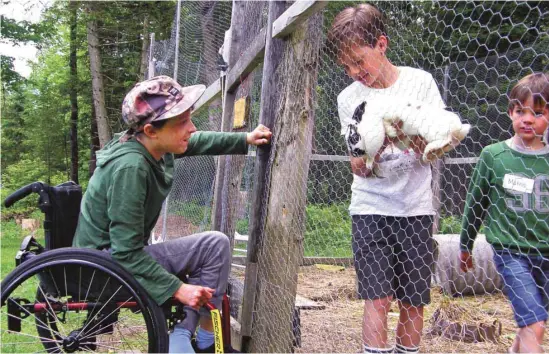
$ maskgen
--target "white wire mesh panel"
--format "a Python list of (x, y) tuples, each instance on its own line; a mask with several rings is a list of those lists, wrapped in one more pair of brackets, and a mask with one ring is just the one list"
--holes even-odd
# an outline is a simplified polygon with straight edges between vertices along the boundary
[[(477, 267), (473, 273), (464, 274), (459, 269), (459, 235), (467, 188), (476, 160), (484, 146), (510, 138), (512, 130), (507, 111), (507, 95), (511, 87), (522, 77), (534, 71), (547, 71), (549, 62), (546, 43), (549, 38), (541, 21), (549, 16), (547, 7), (542, 4), (522, 3), (459, 3), (439, 2), (429, 3), (375, 2), (388, 19), (389, 48), (386, 55), (394, 65), (418, 68), (431, 73), (447, 106), (473, 127), (467, 138), (439, 165), (439, 194), (433, 197), (441, 207), (436, 211), (440, 221), (435, 239), (438, 244), (438, 260), (434, 265), (434, 277), (431, 292), (432, 302), (425, 310), (425, 323), (421, 352), (506, 351), (513, 341), (515, 325), (510, 305), (502, 293), (503, 284), (491, 259), (492, 249), (482, 236), (478, 238), (474, 253)], [(303, 342), (300, 351), (329, 351), (340, 352), (361, 350), (362, 302), (357, 301), (352, 274), (342, 286), (341, 276), (307, 266), (297, 292), (314, 299), (330, 299), (328, 312), (305, 311), (301, 318)], [(351, 221), (346, 210), (351, 198), (348, 161), (335, 162), (331, 161), (312, 162), (309, 180), (305, 255), (312, 249), (307, 246), (314, 245), (318, 255), (343, 256), (351, 257)], [(325, 53), (320, 66), (314, 146), (316, 154), (347, 155), (338, 117), (336, 96), (352, 82), (334, 59), (333, 53)], [(387, 266), (412, 279), (411, 284), (417, 287), (420, 278), (415, 270), (406, 270), (406, 261), (393, 259), (386, 263), (381, 259), (369, 258), (357, 272), (357, 287), (376, 292), (382, 281), (370, 278), (372, 273), (384, 271)], [(479, 324), (491, 325), (496, 318), (503, 324), (503, 331), (494, 343), (465, 331)], [(366, 225), (354, 223), (354, 227), (365, 229), (377, 237), (398, 233), (398, 227), (369, 220)], [(388, 314), (388, 345), (395, 345), (395, 330), (399, 321), (398, 308), (394, 303)], [(358, 3), (333, 3), (324, 10), (325, 34), (338, 11)], [(442, 334), (437, 319), (443, 319), (461, 326), (464, 332), (450, 335), (457, 327), (450, 327)], [(327, 278), (320, 286), (314, 287), (306, 280), (310, 277), (318, 283), (318, 273)], [(507, 26), (511, 23), (523, 30), (520, 35)], [(381, 290), (380, 297), (391, 295), (389, 291)], [(425, 227), (419, 227), (415, 235), (425, 232)], [(364, 331), (375, 331), (374, 327), (366, 325)], [(390, 254), (398, 254), (393, 244)], [(422, 249), (421, 244), (414, 246), (416, 251)], [(412, 90), (421, 91), (410, 82)], [(320, 349), (317, 343), (321, 338), (323, 345)], [(392, 203), (400, 203), (396, 196)], [(482, 342), (471, 344), (474, 339)], [(384, 232), (389, 226), (392, 231)], [(412, 226), (419, 226), (417, 220)], [(460, 306), (467, 311), (460, 312)]]
[[(240, 180), (240, 197), (230, 203), (244, 203), (237, 213), (235, 229), (241, 235), (247, 235), (250, 209), (279, 207), (281, 229), (266, 230), (261, 246), (258, 297), (291, 299), (295, 292), (311, 302), (280, 301), (279, 308), (258, 301), (253, 315), (258, 324), (251, 333), (265, 351), (292, 337), (298, 352), (354, 352), (362, 350), (362, 325), (364, 301), (357, 299), (357, 289), (381, 298), (393, 295), (395, 278), (408, 285), (403, 297), (431, 293), (431, 302), (425, 309), (421, 352), (506, 352), (514, 340), (516, 326), (510, 305), (503, 292), (503, 285), (492, 260), (492, 248), (481, 235), (477, 239), (474, 253), (476, 270), (466, 274), (459, 271), (459, 236), (469, 182), (480, 153), (485, 146), (510, 138), (513, 133), (507, 111), (508, 93), (517, 80), (534, 71), (549, 71), (548, 36), (549, 6), (543, 2), (374, 2), (387, 17), (389, 45), (386, 55), (395, 66), (418, 68), (431, 75), (445, 105), (473, 127), (464, 141), (433, 165), (433, 198), (417, 195), (417, 199), (433, 201), (436, 214), (435, 244), (430, 245), (431, 222), (422, 219), (403, 221), (398, 217), (413, 215), (404, 211), (393, 218), (354, 219), (349, 216), (353, 178), (339, 116), (337, 96), (354, 81), (348, 77), (332, 51), (325, 46), (326, 34), (340, 11), (359, 2), (330, 2), (320, 14), (303, 26), (312, 26), (318, 20), (320, 45), (304, 63), (288, 48), (282, 65), (274, 74), (279, 83), (280, 104), (273, 143), (276, 147), (281, 138), (296, 149), (274, 150), (271, 157), (272, 175), (263, 205), (249, 205), (253, 173), (253, 158), (246, 158)], [(181, 22), (178, 80), (183, 84), (209, 83), (218, 78), (218, 72), (204, 69), (222, 44), (225, 31), (230, 26), (230, 3), (205, 3), (183, 2), (181, 11), (194, 19)], [(192, 158), (180, 163), (167, 211), (168, 237), (180, 236), (211, 228), (212, 187), (216, 164), (213, 158)], [(314, 120), (310, 132), (289, 123), (291, 96), (299, 96), (309, 83), (288, 78), (288, 73), (301, 73), (314, 77), (313, 113), (306, 117)], [(384, 255), (367, 258), (353, 257), (353, 232), (379, 240), (394, 239), (383, 248)], [(257, 119), (259, 109), (261, 68), (256, 68), (252, 82), (239, 89), (236, 97), (251, 96), (252, 118)], [(219, 130), (221, 107), (215, 106), (193, 118), (200, 129)], [(397, 304), (388, 306), (387, 322), (388, 344), (395, 344), (395, 330), (400, 320)], [(158, 56), (157, 69), (166, 66), (167, 74), (173, 72), (174, 45), (170, 43)], [(283, 158), (295, 161), (295, 169), (285, 174), (276, 174), (276, 166)], [(280, 205), (273, 205), (280, 185), (296, 192)], [(423, 90), (418, 81), (408, 81), (404, 91), (418, 94)], [(304, 35), (290, 38), (288, 45), (296, 48), (307, 43)], [(207, 19), (214, 25), (204, 32), (204, 21), (196, 21), (202, 14), (216, 13)], [(389, 196), (388, 204), (398, 205), (403, 201), (385, 191), (380, 191)], [(265, 251), (272, 245), (289, 245), (278, 253)], [(233, 275), (244, 281), (244, 269), (234, 268)], [(430, 288), (425, 288), (424, 279), (429, 277), (430, 269), (434, 274)], [(248, 45), (258, 31), (253, 30), (245, 37)], [(291, 154), (308, 145), (307, 155)], [(409, 259), (425, 260), (419, 266), (408, 264)], [(266, 16), (266, 6), (252, 16)], [(284, 318), (273, 316), (272, 312), (290, 313)], [(475, 328), (489, 328), (482, 337)], [(246, 242), (239, 241), (235, 248), (246, 248)], [(283, 335), (269, 328), (284, 328)], [(292, 233), (295, 240), (280, 239)], [(223, 205), (224, 214), (229, 212), (229, 205)], [(355, 260), (360, 266), (356, 272), (353, 266)], [(414, 178), (430, 178), (430, 173)], [(547, 223), (547, 216), (538, 222)], [(319, 266), (328, 264), (341, 268)]]
[[(179, 26), (177, 26), (175, 15), (170, 40), (154, 42), (152, 59), (155, 64), (155, 75), (163, 75), (174, 76), (175, 70), (176, 48), (178, 48), (177, 81), (184, 86), (198, 84), (210, 85), (221, 75), (217, 64), (219, 47), (223, 44), (225, 32), (230, 26), (231, 2), (186, 2), (181, 2)], [(211, 207), (216, 167), (216, 158), (209, 156), (196, 156), (176, 160), (173, 189), (162, 211), (154, 231), (154, 237), (160, 240), (184, 236), (211, 229)], [(221, 101), (217, 100), (199, 114), (193, 116), (193, 120), (198, 130), (219, 130), (221, 121)], [(179, 36), (179, 44), (175, 44)]]

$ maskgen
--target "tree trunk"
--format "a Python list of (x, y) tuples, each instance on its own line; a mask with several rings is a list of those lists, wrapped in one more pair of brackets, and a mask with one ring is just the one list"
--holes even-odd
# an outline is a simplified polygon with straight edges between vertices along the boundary
[[(87, 30), (88, 46), (90, 61), (90, 68), (92, 80), (92, 89), (93, 101), (96, 115), (96, 119), (100, 145), (101, 148), (111, 139), (111, 135), (105, 106), (104, 89), (101, 66), (101, 58), (99, 50), (99, 42), (97, 34), (98, 28), (97, 23), (92, 17), (87, 24)], [(90, 8), (89, 12), (93, 12)]]
[(90, 137), (90, 150), (89, 173), (90, 179), (95, 170), (96, 166), (96, 153), (100, 148), (100, 143), (97, 128), (97, 124), (94, 105), (93, 107), (93, 103), (91, 109), (92, 113)]
[(149, 30), (149, 15), (145, 13), (143, 28), (143, 39), (142, 44), (141, 57), (139, 75), (139, 81), (143, 81), (146, 77), (146, 71), (148, 67), (148, 62), (149, 58), (148, 57), (150, 41)]
[(70, 74), (70, 91), (71, 113), (70, 139), (71, 143), (71, 162), (70, 179), (76, 183), (79, 184), (78, 171), (79, 167), (78, 158), (78, 104), (77, 100), (78, 92), (77, 57), (76, 55), (77, 47), (76, 37), (77, 33), (77, 17), (78, 3), (71, 1), (70, 4), (70, 54), (69, 58)]

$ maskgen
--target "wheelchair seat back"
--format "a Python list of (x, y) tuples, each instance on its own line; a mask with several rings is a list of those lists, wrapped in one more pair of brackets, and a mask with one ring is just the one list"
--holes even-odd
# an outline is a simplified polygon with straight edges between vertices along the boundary
[(41, 194), (39, 201), (40, 208), (45, 214), (45, 219), (44, 224), (46, 249), (50, 250), (65, 247), (71, 247), (76, 230), (82, 197), (82, 187), (75, 183), (70, 181), (56, 186), (44, 186), (47, 194)]

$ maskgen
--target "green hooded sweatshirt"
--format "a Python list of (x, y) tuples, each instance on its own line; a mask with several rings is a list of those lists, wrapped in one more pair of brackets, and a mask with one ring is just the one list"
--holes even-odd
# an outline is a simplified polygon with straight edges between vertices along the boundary
[[(97, 152), (97, 166), (82, 201), (78, 225), (73, 243), (75, 247), (101, 249), (108, 249), (115, 260), (132, 274), (158, 304), (162, 304), (171, 297), (182, 284), (179, 278), (169, 273), (143, 250), (157, 221), (164, 201), (172, 188), (174, 165), (174, 154), (167, 154), (158, 162), (143, 145), (134, 139), (120, 144), (119, 139), (122, 133), (116, 135), (104, 148)], [(181, 156), (239, 154), (247, 154), (246, 133), (196, 132), (190, 139), (187, 151)]]

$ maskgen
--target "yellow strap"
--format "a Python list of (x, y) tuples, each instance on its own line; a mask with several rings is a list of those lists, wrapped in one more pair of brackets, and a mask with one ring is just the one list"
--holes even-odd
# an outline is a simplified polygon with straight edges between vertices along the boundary
[(215, 346), (215, 353), (224, 353), (223, 336), (222, 332), (221, 317), (219, 310), (215, 309), (210, 311), (213, 325), (214, 332)]

